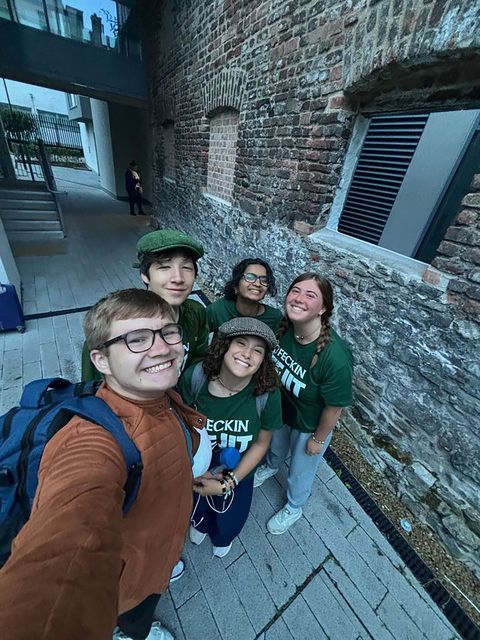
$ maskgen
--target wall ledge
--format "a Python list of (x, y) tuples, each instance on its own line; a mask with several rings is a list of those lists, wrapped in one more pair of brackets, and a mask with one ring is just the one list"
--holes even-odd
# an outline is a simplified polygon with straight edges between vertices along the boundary
[(446, 293), (449, 282), (457, 277), (453, 275), (448, 275), (436, 269), (429, 264), (424, 263), (407, 256), (402, 255), (385, 248), (376, 246), (325, 227), (307, 237), (310, 244), (328, 245), (334, 249), (346, 254), (353, 254), (358, 257), (363, 257), (373, 264), (379, 264), (388, 269), (400, 273), (409, 280), (421, 281)]

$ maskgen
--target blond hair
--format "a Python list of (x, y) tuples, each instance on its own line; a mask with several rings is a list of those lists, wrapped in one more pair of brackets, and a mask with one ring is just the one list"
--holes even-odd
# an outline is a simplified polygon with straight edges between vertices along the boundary
[(87, 313), (83, 322), (83, 326), (86, 342), (89, 350), (96, 349), (110, 338), (111, 323), (116, 320), (123, 320), (139, 318), (151, 318), (156, 316), (169, 317), (174, 321), (173, 309), (164, 299), (151, 291), (133, 288), (114, 292), (98, 301)]

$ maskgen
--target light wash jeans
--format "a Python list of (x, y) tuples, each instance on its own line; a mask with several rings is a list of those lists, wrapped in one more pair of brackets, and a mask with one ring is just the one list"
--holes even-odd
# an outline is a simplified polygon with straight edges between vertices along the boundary
[(306, 444), (312, 433), (303, 433), (284, 424), (282, 428), (274, 431), (269, 451), (266, 458), (267, 464), (270, 468), (278, 470), (285, 460), (290, 449), (291, 457), (287, 488), (287, 494), (288, 506), (295, 510), (303, 506), (310, 495), (314, 480), (316, 471), (332, 436), (331, 432), (327, 437), (319, 455), (312, 456), (306, 455)]

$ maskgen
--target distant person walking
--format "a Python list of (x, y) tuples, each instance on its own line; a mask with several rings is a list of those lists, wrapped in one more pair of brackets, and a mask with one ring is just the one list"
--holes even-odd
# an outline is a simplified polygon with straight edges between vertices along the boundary
[(135, 204), (137, 204), (139, 215), (146, 215), (142, 208), (143, 195), (143, 191), (141, 177), (139, 172), (139, 168), (135, 160), (132, 160), (125, 174), (125, 184), (130, 207), (130, 215), (136, 215), (135, 210)]

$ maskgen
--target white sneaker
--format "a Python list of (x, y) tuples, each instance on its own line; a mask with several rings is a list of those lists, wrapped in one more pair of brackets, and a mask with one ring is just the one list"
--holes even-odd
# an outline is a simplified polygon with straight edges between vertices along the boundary
[(199, 531), (192, 525), (190, 525), (189, 532), (189, 537), (191, 542), (197, 545), (200, 545), (204, 540), (207, 534)]
[(146, 639), (147, 640), (175, 640), (173, 635), (164, 627), (162, 626), (160, 622), (153, 622), (151, 629)]
[[(173, 635), (164, 627), (158, 622), (153, 622), (151, 629), (146, 639), (147, 640), (175, 640)], [(113, 635), (112, 640), (132, 640), (132, 637), (125, 635), (122, 631), (117, 630)]]
[(219, 547), (213, 546), (213, 553), (214, 557), (216, 557), (221, 558), (226, 556), (230, 551), (232, 547), (232, 543), (225, 547)]
[(278, 470), (270, 468), (265, 463), (257, 468), (254, 478), (254, 482), (253, 486), (258, 487), (262, 485), (265, 481), (277, 473)]
[(185, 565), (182, 559), (180, 559), (174, 567), (171, 574), (170, 580), (170, 584), (176, 581), (182, 577), (185, 571)]
[(302, 508), (293, 509), (287, 504), (270, 519), (267, 523), (267, 529), (271, 534), (278, 535), (285, 533), (302, 515)]

